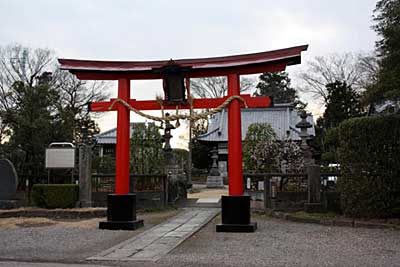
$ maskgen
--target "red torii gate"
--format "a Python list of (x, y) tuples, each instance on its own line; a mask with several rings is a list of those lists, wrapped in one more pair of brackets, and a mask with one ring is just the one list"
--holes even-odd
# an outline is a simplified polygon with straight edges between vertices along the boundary
[[(271, 105), (271, 99), (267, 97), (253, 97), (249, 95), (240, 95), (240, 79), (240, 75), (268, 72), (283, 71), (289, 65), (299, 64), (301, 60), (301, 52), (307, 50), (308, 45), (258, 53), (221, 57), (194, 59), (186, 59), (170, 61), (98, 61), (67, 59), (58, 59), (62, 70), (68, 70), (82, 80), (118, 80), (118, 98), (126, 102), (137, 110), (160, 110), (159, 102), (152, 100), (139, 101), (130, 98), (130, 80), (157, 79), (164, 79), (163, 68), (168, 67), (172, 61), (174, 66), (179, 66), (183, 75), (187, 81), (191, 78), (218, 76), (227, 76), (228, 84), (228, 96), (223, 98), (207, 99), (194, 99), (192, 105), (193, 109), (215, 108), (221, 105), (230, 96), (240, 96), (244, 99), (248, 107), (267, 107)], [(250, 212), (246, 210), (250, 202), (246, 197), (244, 203), (242, 198), (232, 198), (242, 196), (244, 191), (242, 169), (241, 108), (242, 104), (239, 99), (235, 99), (228, 105), (228, 157), (229, 197), (222, 201), (222, 225), (217, 226), (217, 231), (254, 231), (255, 226), (250, 224)], [(129, 195), (129, 167), (130, 109), (118, 102), (111, 110), (118, 112), (117, 119), (116, 172), (114, 200), (110, 202), (110, 195), (108, 203), (108, 222), (103, 222), (99, 227), (109, 229), (134, 229), (142, 225), (143, 221), (136, 221), (136, 213), (128, 214), (125, 210), (135, 209), (136, 204), (135, 199), (123, 197)], [(90, 110), (94, 112), (109, 111), (110, 106), (114, 103), (115, 99), (105, 102), (90, 103)], [(176, 109), (176, 104), (169, 105), (165, 99), (163, 105), (164, 109)], [(190, 104), (178, 104), (179, 109), (190, 109)]]

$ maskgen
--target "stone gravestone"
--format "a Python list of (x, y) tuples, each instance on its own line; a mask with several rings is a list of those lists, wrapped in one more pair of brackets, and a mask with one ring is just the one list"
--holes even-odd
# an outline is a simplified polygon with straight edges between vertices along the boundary
[(15, 193), (16, 193), (18, 182), (17, 174), (13, 165), (9, 160), (5, 159), (0, 159), (0, 209), (12, 208), (16, 207), (16, 201), (11, 200)]

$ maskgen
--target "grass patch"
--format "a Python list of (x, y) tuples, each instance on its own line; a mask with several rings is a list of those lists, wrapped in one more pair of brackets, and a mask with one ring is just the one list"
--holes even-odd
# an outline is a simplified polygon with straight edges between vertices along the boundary
[(321, 213), (307, 213), (303, 211), (298, 211), (290, 214), (296, 217), (308, 219), (333, 219), (339, 216), (339, 214), (333, 212)]
[(177, 207), (173, 205), (167, 205), (163, 207), (157, 207), (141, 208), (136, 211), (139, 213), (155, 213), (159, 212), (168, 211), (177, 210)]

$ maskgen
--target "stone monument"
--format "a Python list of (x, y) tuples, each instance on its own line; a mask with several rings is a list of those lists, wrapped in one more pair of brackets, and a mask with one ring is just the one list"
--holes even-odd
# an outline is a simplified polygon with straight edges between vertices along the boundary
[(12, 162), (6, 159), (0, 159), (0, 209), (7, 209), (16, 208), (16, 201), (11, 199), (16, 192), (18, 183), (18, 179), (17, 174), (13, 165)]
[(92, 152), (92, 148), (89, 144), (82, 143), (79, 147), (79, 201), (78, 206), (82, 208), (92, 207), (92, 191), (91, 178)]
[(301, 121), (295, 125), (297, 126), (295, 127), (300, 128), (300, 136), (302, 140), (301, 147), (303, 151), (306, 170), (308, 181), (308, 197), (307, 201), (304, 206), (304, 210), (311, 213), (314, 212), (319, 212), (323, 211), (323, 206), (321, 202), (321, 191), (320, 170), (320, 166), (316, 165), (312, 156), (312, 152), (310, 147), (307, 143), (307, 139), (309, 139), (309, 134), (307, 133), (307, 129), (313, 127), (307, 120), (308, 115), (304, 110), (300, 115)]
[(220, 173), (219, 170), (217, 162), (218, 160), (218, 151), (216, 147), (214, 147), (211, 151), (212, 155), (211, 157), (213, 161), (212, 166), (210, 170), (210, 172), (207, 178), (206, 184), (207, 188), (223, 188), (224, 186), (223, 182), (223, 178)]
[(92, 199), (92, 174), (91, 176), (92, 170), (92, 151), (96, 144), (96, 140), (90, 136), (87, 127), (83, 126), (81, 129), (82, 137), (81, 141), (79, 145), (79, 200), (78, 207), (84, 208), (88, 207), (92, 207), (93, 204)]

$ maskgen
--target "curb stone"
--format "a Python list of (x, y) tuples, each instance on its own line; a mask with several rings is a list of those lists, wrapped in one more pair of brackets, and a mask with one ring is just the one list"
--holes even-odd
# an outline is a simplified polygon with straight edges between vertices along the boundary
[[(354, 223), (354, 227), (361, 227), (375, 229), (379, 229), (388, 228), (388, 225), (383, 223), (375, 223), (359, 221), (355, 221)], [(396, 226), (398, 227), (395, 226), (395, 228), (400, 229), (400, 227)]]
[(328, 226), (334, 226), (334, 220), (328, 219), (321, 219), (319, 222), (320, 224)]
[(391, 229), (400, 230), (400, 226), (391, 224), (379, 223), (359, 221), (355, 220), (343, 219), (324, 219), (304, 218), (298, 217), (287, 213), (276, 211), (272, 211), (268, 214), (274, 218), (282, 219), (294, 222), (318, 224), (328, 226), (350, 227), (359, 228), (382, 229)]
[(351, 227), (354, 227), (354, 221), (352, 220), (333, 220), (334, 227), (335, 226)]
[(301, 218), (291, 215), (288, 214), (286, 217), (287, 220), (295, 222), (312, 223), (316, 224), (320, 224), (320, 220), (319, 219), (309, 218)]
[(4, 211), (0, 211), (0, 218), (24, 217), (30, 218), (31, 217), (38, 217), (57, 218), (70, 219), (93, 218), (104, 217), (108, 214), (106, 208), (97, 208), (88, 210), (70, 209), (26, 209), (10, 210)]

